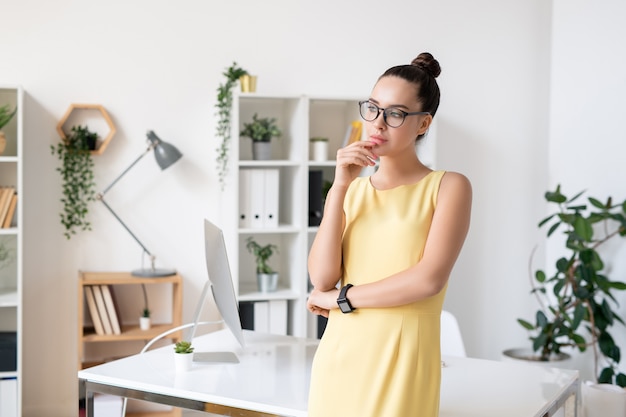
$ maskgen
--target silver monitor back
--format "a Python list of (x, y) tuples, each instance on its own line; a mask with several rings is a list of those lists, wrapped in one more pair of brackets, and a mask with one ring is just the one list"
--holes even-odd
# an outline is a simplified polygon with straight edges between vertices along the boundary
[[(210, 287), (215, 302), (224, 322), (239, 343), (243, 347), (245, 343), (239, 313), (238, 303), (236, 298), (229, 264), (222, 230), (205, 218), (204, 223), (205, 247), (205, 258), (208, 277), (195, 312), (194, 323), (186, 340), (192, 341), (195, 335), (202, 308), (206, 301), (206, 295)], [(218, 352), (194, 352), (194, 361), (234, 361)]]

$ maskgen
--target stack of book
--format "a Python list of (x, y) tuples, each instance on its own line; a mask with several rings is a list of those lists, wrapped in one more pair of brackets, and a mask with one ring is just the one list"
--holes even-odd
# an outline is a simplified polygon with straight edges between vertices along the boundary
[(17, 193), (15, 187), (9, 186), (0, 187), (0, 228), (7, 228), (11, 227), (13, 220), (17, 203)]
[(111, 285), (86, 285), (84, 288), (88, 309), (97, 335), (117, 335), (121, 334), (121, 324), (119, 316), (119, 310), (114, 297), (113, 288)]

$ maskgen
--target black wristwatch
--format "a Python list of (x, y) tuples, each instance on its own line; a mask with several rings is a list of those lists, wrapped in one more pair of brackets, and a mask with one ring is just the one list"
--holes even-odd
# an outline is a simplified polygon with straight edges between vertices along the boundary
[(338, 305), (342, 313), (350, 313), (354, 311), (355, 310), (350, 303), (346, 295), (349, 288), (353, 287), (353, 285), (351, 284), (346, 284), (340, 291), (339, 296), (337, 300)]

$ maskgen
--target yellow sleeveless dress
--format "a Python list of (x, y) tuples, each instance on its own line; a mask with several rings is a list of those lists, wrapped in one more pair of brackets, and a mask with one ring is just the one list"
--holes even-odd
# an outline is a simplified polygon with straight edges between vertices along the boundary
[[(447, 286), (439, 294), (411, 304), (389, 308), (362, 308), (348, 314), (342, 314), (338, 308), (331, 311), (328, 323), (314, 358), (308, 404), (308, 417), (438, 417), (441, 371), (440, 346), (440, 316)], [(433, 171), (417, 183), (381, 191), (372, 186), (368, 177), (357, 178), (351, 185), (345, 200), (346, 227), (343, 240), (344, 274), (341, 285), (351, 283), (356, 286), (376, 281), (413, 266), (421, 259), (434, 212), (440, 183), (445, 171)]]

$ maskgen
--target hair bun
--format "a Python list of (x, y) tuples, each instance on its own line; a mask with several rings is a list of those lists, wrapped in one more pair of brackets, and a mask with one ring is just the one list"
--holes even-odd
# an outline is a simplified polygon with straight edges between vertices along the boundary
[(418, 67), (426, 72), (436, 78), (441, 74), (441, 68), (438, 61), (433, 57), (433, 55), (427, 52), (423, 52), (416, 57), (410, 64)]

